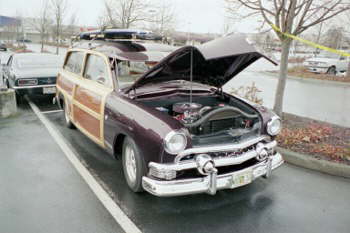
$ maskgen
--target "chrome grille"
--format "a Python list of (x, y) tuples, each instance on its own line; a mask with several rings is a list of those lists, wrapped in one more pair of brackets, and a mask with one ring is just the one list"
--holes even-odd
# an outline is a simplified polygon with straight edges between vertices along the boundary
[[(255, 150), (255, 145), (252, 145), (248, 147), (240, 150), (232, 151), (215, 152), (207, 153), (209, 155), (213, 158), (219, 158), (234, 157), (238, 157), (244, 153), (251, 150)], [(180, 161), (186, 161), (194, 159), (194, 156), (195, 158), (196, 154), (190, 154), (192, 155), (188, 155), (182, 158)]]

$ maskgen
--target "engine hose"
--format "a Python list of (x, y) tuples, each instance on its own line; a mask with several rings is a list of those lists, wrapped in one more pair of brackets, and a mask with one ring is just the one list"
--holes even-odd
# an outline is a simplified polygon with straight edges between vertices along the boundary
[(195, 122), (191, 123), (184, 123), (185, 127), (191, 127), (189, 128), (197, 127), (201, 125), (205, 122), (211, 117), (216, 114), (222, 111), (233, 110), (231, 111), (237, 112), (248, 118), (255, 118), (259, 116), (256, 114), (250, 114), (246, 113), (239, 109), (235, 107), (229, 106), (225, 106), (217, 109), (215, 109), (206, 114), (201, 118)]

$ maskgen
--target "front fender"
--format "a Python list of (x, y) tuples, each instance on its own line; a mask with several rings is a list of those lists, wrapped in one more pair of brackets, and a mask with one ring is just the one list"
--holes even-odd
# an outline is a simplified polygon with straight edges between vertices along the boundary
[(137, 145), (147, 165), (150, 161), (157, 162), (162, 162), (164, 153), (163, 139), (170, 131), (179, 129), (183, 127), (180, 123), (172, 119), (155, 109), (145, 106), (118, 93), (113, 92), (106, 100), (105, 111), (105, 119), (104, 126), (105, 138), (106, 144), (110, 144), (115, 151), (114, 145), (116, 137), (121, 134), (131, 137)]

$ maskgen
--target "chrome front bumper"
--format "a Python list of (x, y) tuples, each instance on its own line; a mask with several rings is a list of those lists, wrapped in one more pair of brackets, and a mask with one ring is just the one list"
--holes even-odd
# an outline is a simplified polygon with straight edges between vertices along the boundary
[[(157, 176), (163, 176), (164, 179), (153, 178), (151, 175), (143, 177), (142, 184), (144, 189), (150, 193), (157, 196), (175, 196), (202, 193), (215, 194), (217, 190), (226, 189), (233, 189), (249, 183), (261, 176), (268, 177), (272, 171), (284, 163), (282, 156), (278, 153), (274, 152), (277, 143), (274, 141), (271, 142), (263, 143), (258, 143), (270, 153), (264, 160), (252, 166), (233, 172), (217, 175), (217, 168), (223, 166), (238, 165), (250, 159), (255, 158), (261, 154), (261, 148), (256, 147), (256, 149), (248, 151), (236, 157), (224, 157), (211, 159), (209, 155), (202, 156), (206, 162), (195, 160), (185, 161), (179, 161), (171, 164), (149, 163), (150, 173), (157, 171)], [(190, 169), (196, 169), (205, 176), (203, 177), (187, 179), (175, 179), (177, 172)], [(246, 174), (248, 174), (247, 181), (238, 184), (233, 180), (238, 177), (245, 179)], [(210, 163), (206, 172), (204, 171), (208, 162)]]
[[(164, 197), (186, 195), (190, 194), (203, 193), (210, 193), (210, 175), (202, 178), (188, 179), (181, 180), (163, 181), (155, 180), (148, 177), (143, 177), (143, 188), (150, 193), (156, 196)], [(233, 179), (234, 176), (242, 173), (252, 168), (252, 174), (251, 181), (252, 181), (263, 175), (266, 176), (270, 172), (269, 169), (270, 167), (272, 171), (282, 165), (284, 161), (282, 157), (278, 152), (272, 158), (272, 159), (238, 171), (216, 176), (216, 190), (227, 189), (232, 189), (242, 186), (240, 185), (238, 186), (234, 184)]]

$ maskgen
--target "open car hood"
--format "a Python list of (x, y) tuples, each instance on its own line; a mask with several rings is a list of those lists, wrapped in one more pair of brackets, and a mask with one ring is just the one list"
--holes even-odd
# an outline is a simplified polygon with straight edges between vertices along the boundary
[(206, 43), (198, 46), (185, 46), (175, 51), (161, 61), (155, 66), (147, 72), (125, 91), (127, 92), (132, 89), (135, 89), (145, 85), (177, 80), (185, 80), (190, 81), (191, 67), (191, 59), (192, 61), (192, 81), (220, 88), (236, 75), (260, 58), (263, 57), (276, 65), (278, 64), (255, 49), (255, 47), (243, 36), (227, 36)]

